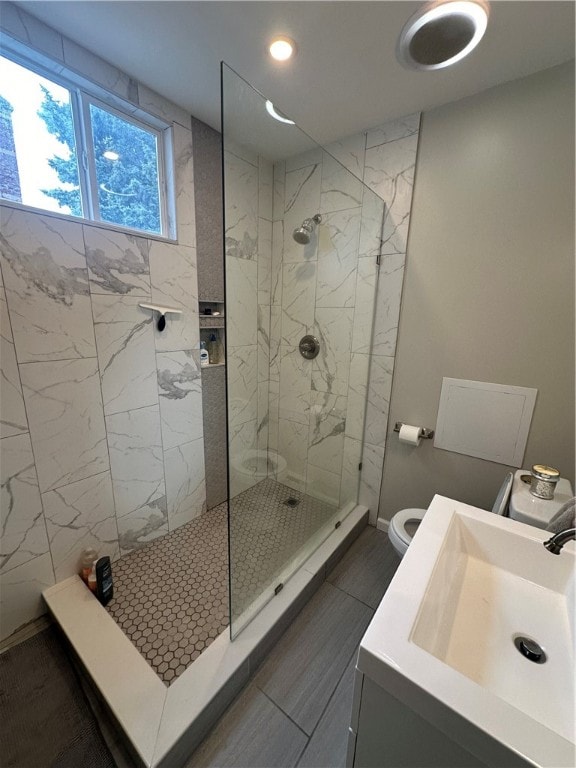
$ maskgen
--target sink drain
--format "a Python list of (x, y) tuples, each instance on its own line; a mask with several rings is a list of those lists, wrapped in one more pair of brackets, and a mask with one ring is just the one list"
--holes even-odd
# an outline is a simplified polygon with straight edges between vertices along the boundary
[(514, 637), (514, 644), (520, 653), (526, 658), (535, 663), (542, 664), (546, 662), (547, 658), (545, 651), (537, 642), (530, 638), (518, 635), (519, 636)]

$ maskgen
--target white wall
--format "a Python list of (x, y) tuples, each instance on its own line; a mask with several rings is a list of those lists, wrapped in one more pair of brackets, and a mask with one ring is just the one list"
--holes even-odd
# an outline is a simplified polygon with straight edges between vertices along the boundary
[(429, 440), (416, 449), (400, 444), (392, 431), (395, 420), (434, 428), (443, 376), (538, 388), (538, 396), (523, 466), (539, 462), (558, 467), (563, 475), (574, 481), (574, 63), (570, 62), (424, 114), (422, 119), (407, 260), (379, 516), (388, 520), (400, 507), (427, 506), (435, 492), (490, 509), (507, 466), (435, 449)]

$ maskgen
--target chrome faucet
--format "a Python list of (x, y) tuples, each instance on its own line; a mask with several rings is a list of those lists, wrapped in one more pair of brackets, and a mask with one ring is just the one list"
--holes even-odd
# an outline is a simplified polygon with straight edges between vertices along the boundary
[(559, 532), (553, 536), (548, 541), (544, 542), (544, 546), (547, 550), (556, 555), (559, 555), (564, 545), (571, 540), (576, 540), (576, 528), (572, 527)]

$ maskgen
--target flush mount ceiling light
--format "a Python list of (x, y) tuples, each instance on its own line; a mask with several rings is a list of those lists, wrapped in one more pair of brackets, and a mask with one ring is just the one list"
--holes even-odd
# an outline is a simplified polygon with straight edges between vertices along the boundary
[(119, 154), (112, 150), (107, 150), (105, 151), (104, 151), (102, 156), (107, 159), (113, 161), (115, 161), (119, 159)]
[(285, 36), (277, 36), (269, 43), (269, 52), (272, 57), (273, 58), (278, 61), (286, 61), (292, 57), (295, 52), (296, 48), (294, 41)]
[(295, 122), (286, 117), (276, 110), (273, 104), (270, 100), (266, 100), (265, 106), (268, 113), (275, 119), (279, 121), (287, 124), (294, 125)]
[(436, 70), (452, 65), (464, 58), (478, 45), (486, 30), (488, 19), (488, 7), (486, 3), (463, 1), (450, 1), (426, 5), (410, 18), (401, 32), (397, 46), (397, 57), (401, 64), (408, 68), (424, 70)]

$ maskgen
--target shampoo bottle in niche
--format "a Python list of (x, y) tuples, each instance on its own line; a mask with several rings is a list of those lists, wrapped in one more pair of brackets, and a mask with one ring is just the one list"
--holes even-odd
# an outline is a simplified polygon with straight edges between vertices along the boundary
[(208, 352), (206, 348), (206, 342), (202, 341), (200, 344), (200, 365), (203, 367), (209, 365), (209, 356)]
[(221, 342), (215, 333), (212, 333), (208, 345), (209, 361), (211, 365), (222, 363), (224, 357), (222, 344)]

